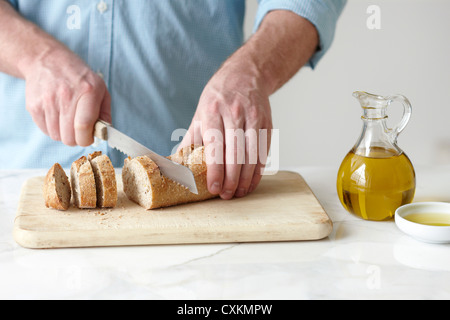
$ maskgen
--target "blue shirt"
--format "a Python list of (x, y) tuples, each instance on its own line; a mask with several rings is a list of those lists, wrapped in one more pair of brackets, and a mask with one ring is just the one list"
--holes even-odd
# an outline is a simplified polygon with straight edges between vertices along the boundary
[[(243, 42), (243, 25), (245, 10), (245, 0), (48, 0), (8, 0), (22, 15), (65, 44), (82, 58), (93, 70), (103, 77), (112, 98), (112, 117), (114, 126), (158, 153), (167, 156), (181, 140), (175, 129), (189, 127), (203, 88), (219, 67)], [(25, 108), (25, 81), (0, 73), (0, 169), (17, 168), (50, 168), (56, 161), (68, 169), (74, 160), (95, 150), (100, 150), (109, 155), (115, 167), (122, 167), (125, 155), (115, 150), (110, 150), (104, 142), (87, 148), (65, 146), (60, 142), (54, 141), (40, 131)], [(303, 16), (315, 25), (320, 37), (320, 48), (310, 60), (310, 66), (314, 67), (332, 43), (335, 26), (346, 0), (260, 0), (255, 21), (255, 31), (268, 11), (279, 9), (289, 10)]]

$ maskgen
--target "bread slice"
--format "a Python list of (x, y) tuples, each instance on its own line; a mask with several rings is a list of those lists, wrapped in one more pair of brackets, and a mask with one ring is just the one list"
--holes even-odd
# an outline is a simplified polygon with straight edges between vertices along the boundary
[(55, 163), (48, 172), (45, 178), (44, 182), (43, 191), (45, 202), (46, 207), (65, 211), (70, 207), (71, 195), (71, 189), (70, 185), (69, 180), (65, 172), (59, 163)]
[(96, 188), (97, 203), (97, 207), (104, 208), (112, 208), (116, 206), (117, 200), (117, 189), (116, 176), (114, 168), (108, 156), (103, 154), (100, 150), (89, 155), (88, 159), (92, 167), (94, 175)]
[(81, 158), (73, 162), (71, 168), (70, 174), (71, 178), (71, 182), (74, 204), (79, 208), (96, 208), (97, 201), (96, 192), (96, 188), (94, 175), (92, 167), (90, 163), (84, 155)]
[(194, 175), (197, 185), (198, 195), (192, 193), (186, 188), (162, 175), (157, 165), (149, 158), (145, 156), (138, 157), (133, 159), (129, 158), (125, 159), (124, 166), (122, 170), (122, 176), (124, 191), (128, 198), (148, 210), (153, 209), (172, 206), (187, 203), (201, 201), (217, 197), (217, 195), (213, 195), (208, 192), (206, 178), (207, 168), (204, 159), (204, 147), (197, 147), (191, 146), (183, 149), (168, 158), (175, 162), (181, 164), (190, 168)]

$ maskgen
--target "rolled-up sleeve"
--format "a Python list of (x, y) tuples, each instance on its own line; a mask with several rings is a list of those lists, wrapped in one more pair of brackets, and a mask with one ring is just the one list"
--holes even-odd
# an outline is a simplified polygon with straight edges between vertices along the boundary
[(320, 40), (319, 47), (315, 54), (311, 58), (309, 62), (310, 67), (314, 68), (331, 46), (334, 38), (337, 21), (347, 1), (348, 0), (258, 0), (259, 4), (256, 16), (254, 31), (256, 31), (259, 27), (266, 14), (274, 10), (287, 10), (295, 13), (311, 22), (316, 28), (318, 32)]

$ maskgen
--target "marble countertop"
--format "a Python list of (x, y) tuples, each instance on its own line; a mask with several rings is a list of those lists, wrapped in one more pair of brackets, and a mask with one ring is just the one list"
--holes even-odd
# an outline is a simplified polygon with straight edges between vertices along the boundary
[[(347, 213), (340, 204), (335, 189), (336, 168), (303, 167), (291, 169), (300, 173), (306, 180), (334, 223), (333, 233), (327, 238), (319, 241), (298, 242), (176, 245), (42, 250), (25, 249), (16, 244), (12, 236), (13, 225), (22, 184), (29, 178), (46, 174), (44, 170), (0, 171), (0, 299), (450, 299), (450, 245), (436, 245), (419, 242), (402, 233), (393, 222), (370, 222), (359, 219)], [(431, 168), (416, 168), (418, 186), (415, 201), (433, 200), (450, 201), (450, 167), (436, 167)]]

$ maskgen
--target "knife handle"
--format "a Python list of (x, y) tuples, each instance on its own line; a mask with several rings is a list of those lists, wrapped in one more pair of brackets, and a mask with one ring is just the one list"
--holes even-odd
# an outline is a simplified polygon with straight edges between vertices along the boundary
[(112, 125), (102, 120), (99, 120), (95, 123), (93, 136), (98, 138), (102, 140), (107, 140), (108, 138), (107, 131), (107, 127)]

